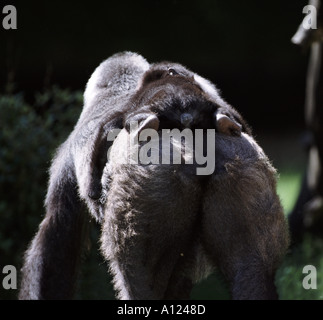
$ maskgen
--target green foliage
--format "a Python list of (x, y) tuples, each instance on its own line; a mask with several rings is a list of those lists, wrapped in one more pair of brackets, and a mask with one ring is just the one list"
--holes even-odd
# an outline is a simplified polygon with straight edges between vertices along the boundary
[(224, 276), (220, 273), (221, 272), (217, 270), (207, 278), (202, 281), (196, 285), (193, 289), (191, 295), (191, 299), (196, 300), (226, 300), (230, 299), (230, 296), (228, 284), (225, 280)]
[(26, 103), (22, 94), (8, 95), (0, 95), (0, 195), (0, 215), (1, 219), (0, 230), (0, 267), (7, 264), (12, 264), (18, 267), (21, 266), (21, 259), (27, 244), (36, 230), (38, 224), (44, 212), (43, 203), (45, 196), (48, 176), (47, 172), (50, 165), (51, 158), (60, 142), (67, 137), (68, 133), (74, 125), (80, 113), (82, 106), (82, 95), (79, 91), (74, 93), (54, 87), (46, 92), (36, 94), (34, 105)]
[(300, 190), (300, 185), (302, 177), (302, 173), (301, 172), (296, 170), (292, 171), (291, 171), (287, 169), (283, 171), (282, 172), (278, 181), (277, 187), (277, 191), (280, 197), (286, 215), (288, 213), (292, 211), (295, 202), (297, 198), (298, 194)]
[[(323, 300), (323, 240), (307, 234), (302, 242), (297, 246), (292, 248), (285, 258), (276, 275), (276, 283), (280, 299), (285, 300)], [(317, 271), (317, 289), (305, 289), (303, 286), (303, 280), (307, 273), (303, 273), (303, 268), (307, 265), (313, 265)]]

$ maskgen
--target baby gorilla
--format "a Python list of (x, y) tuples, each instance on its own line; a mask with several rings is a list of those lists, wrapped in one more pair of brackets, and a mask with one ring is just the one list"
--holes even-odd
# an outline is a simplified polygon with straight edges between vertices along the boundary
[[(104, 224), (102, 236), (102, 252), (109, 261), (115, 280), (115, 286), (121, 299), (189, 299), (193, 284), (207, 276), (216, 265), (229, 280), (233, 299), (276, 299), (277, 295), (274, 283), (275, 271), (289, 244), (287, 226), (276, 190), (275, 170), (261, 149), (253, 139), (249, 128), (237, 111), (225, 103), (211, 85), (209, 91), (201, 89), (199, 81), (180, 65), (163, 63), (154, 65), (144, 76), (140, 88), (131, 100), (131, 104), (138, 107), (132, 109), (125, 115), (125, 128), (115, 142), (110, 153), (112, 157), (106, 168), (102, 183), (108, 185)], [(211, 177), (196, 176), (197, 163), (193, 161), (191, 165), (153, 165), (127, 164), (120, 160), (130, 155), (133, 150), (125, 150), (134, 135), (139, 135), (142, 130), (151, 128), (159, 132), (159, 146), (163, 145), (161, 133), (165, 129), (216, 129), (215, 142), (215, 170)], [(130, 125), (133, 120), (141, 121), (138, 132), (129, 133)], [(181, 152), (182, 140), (172, 139), (172, 150)], [(196, 146), (184, 152), (181, 163), (187, 162), (187, 154), (195, 156)], [(164, 150), (159, 150), (161, 159)]]
[(128, 111), (124, 116), (125, 126), (129, 132), (130, 121), (145, 119), (148, 114), (155, 114), (158, 118), (159, 122), (159, 129), (172, 129), (176, 128), (181, 129), (189, 128), (193, 130), (197, 128), (204, 129), (214, 128), (218, 131), (230, 135), (240, 135), (241, 131), (251, 133), (246, 123), (239, 113), (222, 99), (219, 95), (216, 88), (205, 79), (192, 72), (180, 65), (174, 63), (164, 62), (152, 65), (149, 70), (144, 74), (139, 87), (135, 94), (130, 101)]

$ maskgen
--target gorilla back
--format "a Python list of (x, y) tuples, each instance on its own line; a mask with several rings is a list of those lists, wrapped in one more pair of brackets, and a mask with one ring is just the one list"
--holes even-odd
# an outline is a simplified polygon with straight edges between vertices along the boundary
[(45, 203), (46, 207), (46, 215), (39, 228), (25, 255), (25, 260), (22, 271), (22, 278), (19, 296), (22, 299), (67, 299), (73, 297), (74, 288), (82, 246), (88, 218), (83, 209), (85, 203), (93, 217), (99, 222), (101, 204), (100, 199), (101, 189), (100, 182), (102, 171), (106, 161), (106, 152), (109, 146), (106, 139), (107, 133), (114, 128), (121, 126), (122, 122), (121, 114), (125, 111), (127, 102), (136, 89), (139, 79), (150, 66), (143, 57), (133, 53), (126, 52), (113, 56), (100, 64), (88, 81), (84, 95), (84, 107), (79, 119), (73, 131), (65, 142), (60, 146), (52, 163), (49, 184)]
[[(72, 299), (84, 236), (88, 225), (84, 208), (84, 203), (94, 218), (102, 224), (101, 251), (108, 262), (114, 278), (114, 284), (120, 299), (179, 299), (188, 298), (193, 284), (205, 276), (216, 266), (220, 268), (230, 283), (233, 299), (266, 299), (277, 298), (274, 283), (275, 271), (288, 245), (288, 231), (276, 191), (275, 172), (263, 152), (253, 139), (249, 128), (239, 113), (225, 102), (210, 82), (180, 65), (166, 62), (150, 65), (141, 56), (128, 52), (112, 56), (99, 66), (89, 80), (84, 95), (84, 109), (77, 124), (68, 139), (58, 150), (52, 164), (46, 203), (46, 215), (25, 256), (20, 293), (20, 299)], [(137, 134), (146, 129), (154, 129), (157, 133), (157, 140), (162, 143), (161, 133), (163, 129), (213, 129), (216, 133), (213, 147), (216, 153), (214, 164), (215, 170), (212, 175), (196, 176), (197, 163), (189, 164), (120, 164), (117, 160), (127, 148), (132, 120), (139, 122)], [(173, 151), (183, 142), (172, 139)], [(109, 137), (115, 135), (115, 129), (121, 132), (113, 143)], [(191, 154), (195, 153), (199, 146), (191, 146)], [(140, 149), (144, 146), (139, 143), (136, 147)], [(110, 159), (106, 158), (109, 149)], [(182, 159), (188, 155), (181, 154)]]
[[(101, 250), (109, 262), (114, 279), (114, 283), (120, 299), (188, 299), (193, 285), (208, 275), (217, 266), (227, 278), (234, 299), (276, 299), (277, 295), (274, 283), (275, 272), (288, 244), (287, 226), (276, 190), (275, 171), (262, 150), (250, 136), (242, 132), (241, 138), (217, 133), (215, 139), (216, 164), (214, 173), (206, 179), (195, 174), (195, 165), (142, 165), (127, 163), (119, 159), (132, 152), (123, 150), (130, 146), (131, 135), (122, 130), (112, 147), (110, 160), (106, 168), (103, 181), (108, 181), (107, 198), (101, 243)], [(180, 142), (173, 140), (173, 151)]]

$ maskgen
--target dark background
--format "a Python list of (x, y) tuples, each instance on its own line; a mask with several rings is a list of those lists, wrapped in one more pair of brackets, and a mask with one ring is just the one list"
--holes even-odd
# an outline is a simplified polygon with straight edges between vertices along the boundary
[(238, 0), (206, 1), (153, 0), (141, 1), (93, 1), (89, 2), (71, 1), (1, 1), (2, 8), (5, 4), (12, 4), (16, 6), (18, 14), (18, 30), (7, 30), (1, 28), (0, 39), (0, 90), (4, 88), (8, 78), (14, 81), (16, 91), (23, 90), (30, 100), (35, 89), (42, 90), (54, 83), (66, 88), (83, 89), (91, 73), (100, 62), (114, 53), (125, 50), (135, 51), (141, 54), (150, 62), (165, 60), (179, 62), (212, 81), (220, 88), (226, 100), (242, 112), (254, 129), (267, 129), (284, 130), (288, 128), (303, 125), (303, 109), (305, 76), (308, 54), (292, 44), (290, 40), (304, 16), (301, 9), (307, 4), (304, 0), (274, 1)]

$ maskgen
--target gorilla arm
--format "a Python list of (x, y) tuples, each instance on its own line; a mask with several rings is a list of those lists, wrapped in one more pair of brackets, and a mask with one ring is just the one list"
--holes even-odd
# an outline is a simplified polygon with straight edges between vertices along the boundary
[(100, 222), (98, 210), (98, 195), (101, 189), (100, 182), (101, 175), (100, 170), (100, 159), (106, 149), (106, 133), (120, 123), (120, 116), (130, 95), (134, 92), (143, 73), (149, 68), (149, 64), (140, 55), (127, 52), (115, 55), (103, 62), (95, 71), (88, 82), (84, 95), (84, 108), (74, 130), (58, 150), (50, 170), (50, 177), (46, 201), (46, 214), (34, 238), (25, 255), (19, 299), (67, 299), (72, 297), (82, 248), (82, 241), (86, 228), (88, 217), (84, 213), (84, 199), (93, 215)]

